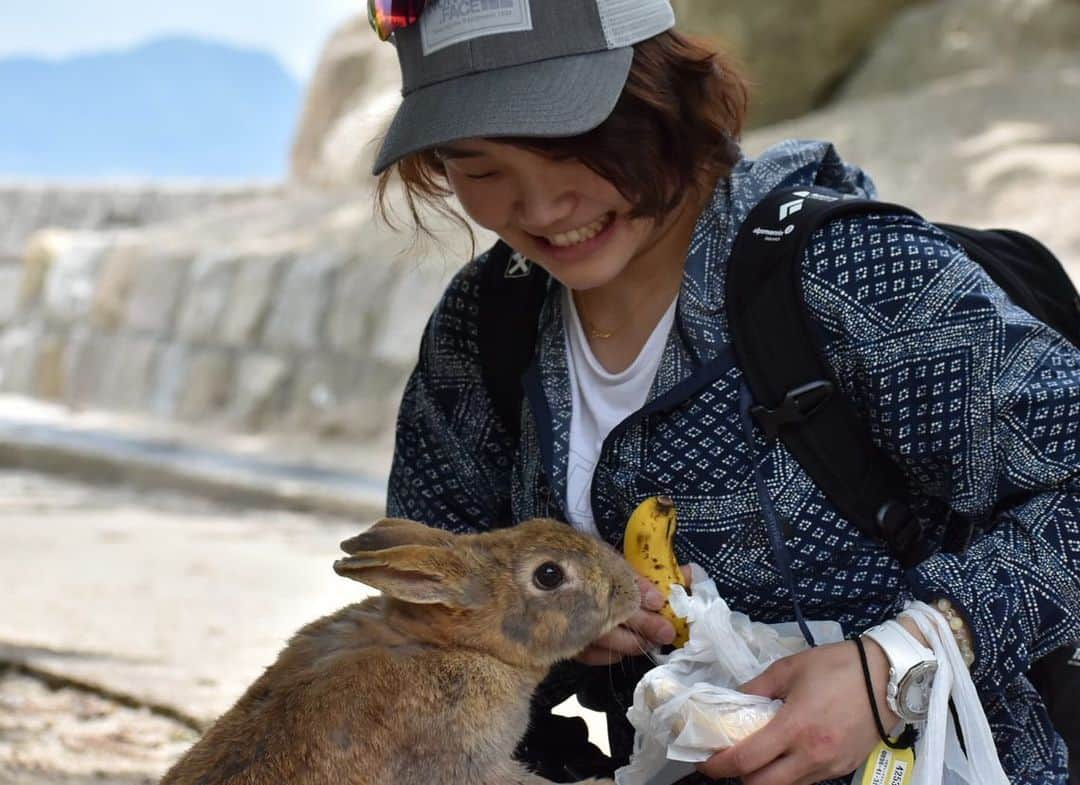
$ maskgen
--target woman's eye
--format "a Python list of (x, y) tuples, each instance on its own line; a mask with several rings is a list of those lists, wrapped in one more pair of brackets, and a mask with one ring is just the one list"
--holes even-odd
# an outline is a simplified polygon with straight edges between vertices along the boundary
[(465, 176), (469, 179), (475, 180), (479, 180), (491, 178), (497, 174), (494, 172), (485, 172), (487, 173), (473, 174), (466, 174)]

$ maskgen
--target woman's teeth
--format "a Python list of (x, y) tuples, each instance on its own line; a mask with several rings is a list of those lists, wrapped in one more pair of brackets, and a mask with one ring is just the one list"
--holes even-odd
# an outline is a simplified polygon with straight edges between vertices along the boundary
[(566, 247), (584, 242), (591, 239), (604, 230), (612, 219), (609, 214), (588, 225), (562, 233), (546, 237), (548, 242), (557, 247)]

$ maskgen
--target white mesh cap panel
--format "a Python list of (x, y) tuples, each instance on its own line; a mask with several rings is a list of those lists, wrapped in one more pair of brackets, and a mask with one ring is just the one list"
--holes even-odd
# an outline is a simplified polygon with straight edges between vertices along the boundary
[(670, 29), (676, 22), (669, 0), (596, 0), (600, 19), (609, 47), (618, 48), (631, 45)]

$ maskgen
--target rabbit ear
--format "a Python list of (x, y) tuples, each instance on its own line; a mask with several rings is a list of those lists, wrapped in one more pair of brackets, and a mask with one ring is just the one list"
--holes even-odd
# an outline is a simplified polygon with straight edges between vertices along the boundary
[(448, 545), (454, 540), (454, 535), (448, 532), (423, 525), (417, 522), (403, 519), (386, 518), (378, 521), (361, 534), (343, 541), (340, 546), (344, 552), (351, 554), (375, 551), (405, 545)]
[(480, 607), (485, 604), (489, 593), (485, 583), (473, 575), (461, 557), (446, 547), (421, 545), (405, 545), (372, 552), (357, 553), (334, 563), (334, 569), (338, 574), (372, 586), (387, 595), (403, 601), (420, 604), (441, 604), (451, 607), (465, 609)]

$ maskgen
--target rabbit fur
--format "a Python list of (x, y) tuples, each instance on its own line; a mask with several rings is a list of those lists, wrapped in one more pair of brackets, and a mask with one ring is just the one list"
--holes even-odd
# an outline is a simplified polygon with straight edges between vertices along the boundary
[[(479, 534), (455, 535), (405, 520), (385, 519), (341, 545), (349, 556), (334, 563), (335, 571), (383, 592), (307, 625), (294, 635), (277, 659), (165, 776), (161, 785), (540, 785), (549, 781), (526, 771), (511, 755), (526, 730), (530, 696), (553, 663), (570, 657), (633, 614), (641, 599), (632, 569), (611, 547), (553, 520), (536, 520)], [(539, 571), (550, 581), (561, 572), (564, 580), (554, 588), (544, 588)]]

